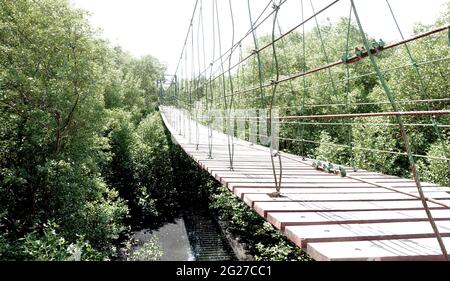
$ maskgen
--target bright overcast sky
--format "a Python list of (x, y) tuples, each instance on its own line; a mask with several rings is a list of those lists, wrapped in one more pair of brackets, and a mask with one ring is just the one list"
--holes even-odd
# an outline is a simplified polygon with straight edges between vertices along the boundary
[[(91, 13), (89, 20), (93, 26), (102, 30), (103, 37), (107, 39), (114, 45), (119, 45), (137, 57), (148, 54), (157, 58), (168, 67), (168, 73), (173, 73), (178, 61), (194, 6), (195, 0), (70, 0), (74, 5)], [(446, 10), (444, 5), (449, 0), (389, 0), (406, 37), (410, 34), (414, 23), (421, 22), (427, 24), (433, 23), (436, 18)], [(354, 0), (361, 17), (366, 32), (373, 36), (389, 41), (399, 37), (389, 13), (385, 0)], [(289, 0), (280, 8), (279, 19), (281, 27), (284, 31), (300, 23), (301, 19), (300, 0)], [(231, 0), (235, 23), (236, 39), (240, 38), (249, 28), (247, 1), (243, 0)], [(222, 40), (222, 51), (227, 50), (231, 45), (231, 27), (230, 12), (227, 0), (217, 0), (220, 20)], [(334, 20), (340, 16), (349, 16), (349, 0), (342, 0), (317, 18), (323, 23), (327, 18)], [(211, 4), (213, 0), (202, 0), (205, 26), (205, 34), (211, 33), (212, 11)], [(268, 2), (267, 0), (251, 0), (252, 15), (254, 20)], [(314, 0), (314, 10), (318, 11), (333, 0)], [(310, 2), (305, 0), (305, 17), (312, 14)], [(258, 34), (270, 32), (270, 24), (259, 29)], [(211, 43), (206, 34), (207, 50)], [(310, 22), (309, 28), (314, 26), (314, 22)], [(252, 44), (250, 40), (242, 45)]]

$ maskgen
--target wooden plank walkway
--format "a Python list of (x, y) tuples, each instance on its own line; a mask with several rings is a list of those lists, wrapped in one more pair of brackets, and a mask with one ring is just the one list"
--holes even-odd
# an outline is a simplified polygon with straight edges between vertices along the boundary
[[(178, 110), (172, 107), (160, 107), (161, 115), (175, 142), (179, 144), (189, 156), (232, 192), (283, 233), (294, 243), (305, 250), (315, 260), (438, 260), (443, 259), (438, 243), (428, 221), (413, 180), (363, 170), (353, 171), (350, 167), (346, 167), (347, 177), (342, 177), (316, 170), (312, 166), (312, 160), (286, 153), (282, 153), (283, 174), (281, 192), (283, 197), (271, 197), (270, 193), (275, 191), (269, 148), (234, 138), (234, 170), (230, 172), (228, 152), (227, 135), (213, 130), (212, 160), (208, 158), (208, 128), (182, 116)], [(450, 188), (428, 183), (422, 183), (426, 197), (431, 199), (429, 206), (447, 248), (450, 249)]]

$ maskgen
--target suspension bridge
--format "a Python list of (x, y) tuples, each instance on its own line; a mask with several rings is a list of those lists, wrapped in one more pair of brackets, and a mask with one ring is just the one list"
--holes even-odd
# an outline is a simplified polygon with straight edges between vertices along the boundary
[[(442, 180), (450, 176), (450, 162), (448, 146), (449, 127), (448, 60), (448, 46), (433, 56), (422, 56), (415, 45), (450, 41), (450, 25), (434, 26), (405, 38), (389, 0), (381, 1), (392, 19), (400, 39), (394, 42), (371, 39), (365, 32), (355, 1), (332, 1), (316, 10), (312, 1), (299, 1), (298, 23), (284, 32), (279, 24), (283, 9), (291, 0), (269, 1), (255, 18), (252, 1), (242, 2), (197, 0), (193, 12), (175, 74), (169, 80), (160, 82), (160, 113), (172, 137), (194, 161), (280, 231), (290, 240), (316, 260), (448, 260), (447, 250), (450, 246), (450, 187), (422, 181), (418, 160), (434, 161), (443, 167)], [(331, 50), (318, 18), (330, 10), (348, 8), (344, 45), (336, 47), (342, 54), (334, 59), (337, 50)], [(367, 138), (374, 138), (388, 130), (394, 131), (402, 150), (385, 148), (375, 140), (369, 145), (363, 141), (356, 145), (355, 133), (364, 134), (365, 129), (376, 127), (380, 132)], [(388, 78), (403, 71), (410, 71), (417, 85), (415, 98), (401, 97)], [(408, 171), (400, 176), (365, 168), (378, 155), (400, 159), (396, 165), (403, 165)], [(361, 101), (352, 96), (352, 89), (371, 82), (382, 94), (383, 100)], [(426, 154), (415, 146), (415, 137), (420, 130), (425, 130), (443, 155)], [(432, 93), (423, 69), (427, 66), (439, 69), (445, 85), (439, 96)], [(235, 30), (235, 14), (238, 4), (248, 10), (248, 30), (238, 39)], [(335, 163), (313, 153), (321, 144), (344, 153), (345, 163)], [(326, 131), (331, 126), (338, 128), (335, 141), (312, 138), (317, 131)], [(223, 28), (225, 16), (231, 28), (230, 48), (224, 48)], [(389, 68), (383, 62), (383, 54), (389, 57), (403, 56), (401, 62)], [(310, 59), (308, 41), (317, 42), (319, 59)], [(294, 53), (300, 63), (290, 65), (289, 44), (296, 41)], [(256, 33), (267, 24), (270, 35), (260, 38)], [(312, 94), (329, 96), (325, 102), (317, 103)], [(313, 26), (312, 32), (306, 29), (307, 23)]]

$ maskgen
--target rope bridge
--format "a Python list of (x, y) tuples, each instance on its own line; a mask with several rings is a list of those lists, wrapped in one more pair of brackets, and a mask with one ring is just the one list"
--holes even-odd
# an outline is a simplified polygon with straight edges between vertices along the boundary
[[(412, 37), (405, 37), (389, 0), (379, 2), (391, 18), (400, 40), (393, 42), (372, 38), (366, 33), (356, 4), (361, 4), (354, 0), (330, 1), (318, 10), (311, 0), (268, 0), (256, 15), (251, 1), (237, 1), (197, 0), (174, 75), (160, 81), (160, 108), (162, 116), (173, 137), (192, 158), (299, 246), (305, 249), (315, 259), (335, 260), (344, 259), (448, 259), (447, 249), (450, 235), (450, 188), (424, 182), (421, 177), (427, 164), (439, 166), (438, 183), (450, 183), (449, 117), (450, 111), (448, 94), (450, 25), (424, 27)], [(347, 16), (334, 25), (321, 23), (319, 19), (331, 11), (348, 9)], [(297, 22), (286, 31), (282, 31), (283, 10), (291, 12), (294, 4), (298, 7)], [(245, 11), (246, 31), (238, 38), (237, 11)], [(430, 143), (420, 144), (425, 137), (439, 153), (427, 153)], [(383, 173), (369, 171), (380, 167)], [(390, 170), (382, 166), (391, 161)]]

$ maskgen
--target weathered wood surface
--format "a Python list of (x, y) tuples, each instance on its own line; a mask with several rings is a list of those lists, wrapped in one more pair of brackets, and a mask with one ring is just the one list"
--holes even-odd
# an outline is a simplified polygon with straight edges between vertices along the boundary
[[(349, 167), (345, 167), (348, 176), (344, 177), (316, 170), (312, 166), (312, 160), (281, 152), (283, 171), (281, 189), (282, 197), (273, 197), (269, 194), (275, 191), (275, 183), (268, 148), (239, 139), (234, 138), (234, 153), (233, 170), (230, 170), (229, 153), (226, 134), (212, 130), (212, 158), (208, 157), (208, 128), (185, 118), (180, 127), (178, 112), (175, 108), (161, 107), (161, 114), (174, 142), (178, 143), (193, 160), (274, 226), (282, 231), (294, 243), (303, 249), (316, 260), (439, 260), (443, 257), (418, 195), (417, 189), (413, 180), (362, 170), (354, 171)], [(429, 206), (448, 248), (450, 248), (450, 207), (450, 188), (424, 182), (422, 184), (426, 197), (435, 200)], [(280, 174), (278, 161), (276, 161), (276, 175)]]

